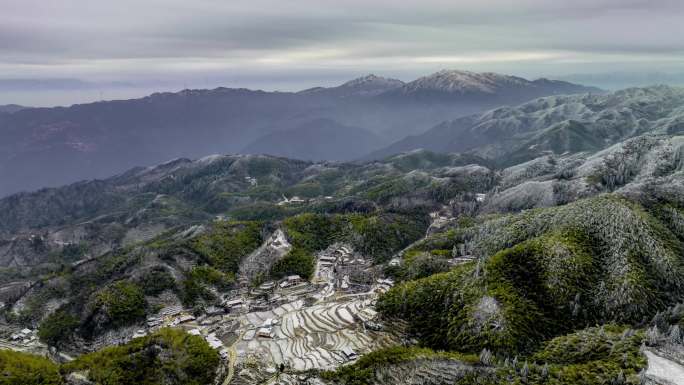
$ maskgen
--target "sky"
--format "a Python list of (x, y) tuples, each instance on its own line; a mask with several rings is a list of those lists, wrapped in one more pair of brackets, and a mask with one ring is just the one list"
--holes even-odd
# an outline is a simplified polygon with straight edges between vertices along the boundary
[[(321, 85), (332, 85), (369, 73), (409, 80), (446, 68), (501, 72), (530, 78), (546, 77), (601, 81), (601, 75), (643, 78), (649, 74), (684, 74), (684, 2), (680, 0), (447, 0), (127, 0), (0, 0), (0, 104), (53, 105), (140, 95), (155, 91), (223, 86), (286, 91)], [(41, 80), (38, 87), (25, 86), (27, 81)], [(17, 86), (16, 79), (22, 79), (24, 86)]]

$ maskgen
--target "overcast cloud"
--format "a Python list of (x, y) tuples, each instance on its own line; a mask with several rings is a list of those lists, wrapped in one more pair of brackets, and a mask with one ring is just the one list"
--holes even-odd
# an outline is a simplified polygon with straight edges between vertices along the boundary
[[(93, 82), (126, 82), (149, 88), (189, 86), (198, 87), (225, 85), (288, 90), (335, 83), (351, 77), (371, 72), (409, 80), (442, 68), (459, 68), (480, 71), (494, 71), (530, 77), (609, 72), (614, 70), (640, 72), (684, 72), (684, 2), (677, 0), (509, 0), (336, 0), (252, 0), (248, 1), (218, 0), (0, 0), (0, 78), (70, 78)], [(0, 103), (8, 102), (7, 95), (1, 94)]]

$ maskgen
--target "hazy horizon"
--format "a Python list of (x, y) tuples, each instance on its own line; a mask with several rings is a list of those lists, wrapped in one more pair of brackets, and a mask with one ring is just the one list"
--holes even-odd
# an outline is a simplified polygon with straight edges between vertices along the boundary
[[(103, 101), (141, 98), (159, 92), (178, 92), (184, 89), (212, 89), (220, 87), (243, 88), (273, 92), (295, 92), (318, 86), (333, 87), (355, 78), (371, 74), (371, 70), (366, 73), (353, 73), (334, 76), (323, 76), (318, 82), (314, 79), (270, 79), (247, 78), (239, 79), (211, 80), (205, 79), (192, 82), (175, 83), (159, 81), (150, 81), (138, 84), (120, 82), (91, 83), (78, 79), (0, 79), (0, 105), (16, 104), (29, 107), (52, 107)], [(504, 74), (524, 77), (531, 80), (543, 77), (597, 87), (611, 91), (625, 88), (663, 84), (674, 86), (684, 86), (684, 73), (598, 73), (528, 76), (520, 74), (500, 72)], [(376, 71), (374, 75), (394, 78), (407, 82), (432, 72), (413, 75), (395, 76)], [(7, 80), (19, 80), (24, 84), (32, 84), (25, 87), (3, 87), (2, 83)], [(66, 81), (74, 83), (66, 86), (54, 86), (55, 81)]]
[[(93, 6), (84, 0), (50, 3), (34, 0), (7, 0), (0, 21), (0, 79), (74, 79), (99, 85), (115, 83), (129, 84), (76, 89), (0, 90), (0, 104), (16, 103), (36, 106), (61, 105), (104, 99), (138, 97), (157, 91), (171, 91), (185, 88), (244, 87), (254, 89), (292, 91), (315, 86), (330, 86), (369, 73), (409, 80), (444, 68), (496, 72), (531, 78), (569, 78), (587, 75), (594, 85), (609, 88), (644, 84), (642, 79), (661, 72), (681, 80), (684, 61), (684, 43), (681, 39), (684, 4), (678, 1), (612, 0), (582, 0), (566, 4), (541, 0), (507, 1), (440, 0), (391, 2), (375, 1), (320, 2), (311, 0), (292, 2), (285, 8), (272, 0), (257, 0), (248, 4), (205, 0), (189, 3), (177, 0), (120, 1)], [(618, 82), (607, 76), (615, 72), (632, 75)]]

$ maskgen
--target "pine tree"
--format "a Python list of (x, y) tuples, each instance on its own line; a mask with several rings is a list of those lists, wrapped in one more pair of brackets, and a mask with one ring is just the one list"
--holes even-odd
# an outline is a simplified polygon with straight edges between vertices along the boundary
[(481, 352), (479, 358), (481, 363), (488, 366), (491, 365), (492, 361), (492, 353), (486, 348), (484, 348)]
[(669, 341), (673, 344), (679, 344), (681, 341), (681, 335), (680, 328), (678, 324), (674, 324), (676, 325), (671, 326), (669, 334)]
[(660, 333), (657, 326), (653, 326), (647, 330), (647, 335), (648, 345), (653, 346), (657, 344), (660, 337)]
[(521, 374), (522, 378), (526, 381), (529, 374), (529, 367), (527, 361), (525, 361), (525, 362), (522, 369), (521, 370)]
[(543, 379), (547, 379), (549, 375), (549, 368), (548, 363), (545, 363), (542, 369), (541, 374), (541, 375)]

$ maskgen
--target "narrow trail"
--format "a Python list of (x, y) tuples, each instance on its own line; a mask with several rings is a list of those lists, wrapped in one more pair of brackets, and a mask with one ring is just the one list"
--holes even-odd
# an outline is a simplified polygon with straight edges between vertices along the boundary
[(222, 384), (223, 385), (229, 385), (232, 380), (234, 376), (235, 371), (235, 367), (237, 360), (237, 351), (236, 347), (239, 341), (242, 339), (246, 332), (245, 329), (238, 337), (229, 348), (229, 354), (228, 373)]

